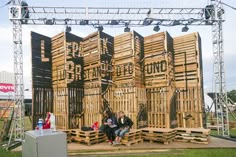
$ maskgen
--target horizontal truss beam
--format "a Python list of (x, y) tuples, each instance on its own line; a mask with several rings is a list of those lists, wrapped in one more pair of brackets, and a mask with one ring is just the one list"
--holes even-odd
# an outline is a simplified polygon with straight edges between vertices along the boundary
[[(202, 8), (123, 8), (87, 7), (36, 7), (30, 6), (26, 8), (29, 12), (29, 18), (22, 17), (21, 20), (28, 21), (21, 24), (36, 25), (95, 25), (127, 25), (132, 26), (155, 25), (171, 26), (182, 25), (214, 25), (212, 24), (218, 21), (215, 18), (205, 19), (205, 12), (212, 14), (208, 9)], [(150, 23), (144, 25), (144, 21), (149, 21)], [(18, 5), (14, 7), (19, 7)]]

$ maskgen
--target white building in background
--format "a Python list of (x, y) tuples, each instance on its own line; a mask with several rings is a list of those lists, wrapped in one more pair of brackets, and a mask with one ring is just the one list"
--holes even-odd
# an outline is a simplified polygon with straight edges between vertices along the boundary
[(0, 74), (0, 83), (5, 83), (14, 84), (14, 74), (10, 72), (5, 71), (1, 71)]

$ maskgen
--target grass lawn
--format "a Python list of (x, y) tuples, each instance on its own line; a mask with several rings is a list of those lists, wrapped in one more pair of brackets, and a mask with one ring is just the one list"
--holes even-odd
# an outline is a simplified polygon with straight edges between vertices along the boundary
[[(115, 155), (117, 157), (235, 157), (236, 155), (236, 149), (184, 149), (180, 150), (172, 150), (168, 152), (159, 153), (161, 152), (156, 153), (144, 154), (135, 154), (135, 150), (134, 149), (134, 153), (125, 155)], [(1, 149), (0, 150), (0, 157), (21, 157), (21, 152), (7, 152)], [(103, 156), (107, 156), (105, 154), (105, 152)], [(75, 157), (77, 156), (72, 156)], [(114, 157), (114, 154), (113, 156)]]

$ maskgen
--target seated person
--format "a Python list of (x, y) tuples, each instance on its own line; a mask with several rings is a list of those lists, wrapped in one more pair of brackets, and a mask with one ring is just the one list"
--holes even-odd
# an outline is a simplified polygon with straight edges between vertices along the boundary
[(112, 114), (107, 111), (104, 111), (104, 120), (103, 118), (104, 132), (105, 132), (108, 139), (109, 144), (113, 144), (113, 142), (115, 139), (115, 131), (117, 128), (117, 122), (116, 117), (112, 115)]
[(129, 117), (125, 116), (125, 115), (123, 111), (121, 111), (119, 112), (118, 127), (119, 129), (115, 131), (116, 137), (117, 135), (115, 142), (113, 143), (114, 145), (119, 144), (121, 140), (128, 131), (129, 133), (129, 131), (133, 124), (132, 120)]

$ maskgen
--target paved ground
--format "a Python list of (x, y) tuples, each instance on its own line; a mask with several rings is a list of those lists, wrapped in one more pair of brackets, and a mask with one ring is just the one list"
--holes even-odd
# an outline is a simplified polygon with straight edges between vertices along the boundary
[(128, 147), (123, 145), (119, 146), (112, 146), (107, 143), (102, 143), (89, 146), (82, 144), (74, 143), (68, 144), (68, 151), (71, 152), (75, 152), (92, 151), (96, 150), (98, 151), (109, 150), (113, 151), (118, 150), (129, 150), (136, 149), (134, 150), (151, 149), (178, 149), (197, 148), (236, 148), (236, 142), (235, 142), (214, 137), (213, 137), (210, 138), (210, 142), (208, 145), (202, 144), (197, 144), (181, 142), (175, 142), (168, 144), (170, 145), (166, 145), (159, 143), (153, 143), (145, 142), (132, 145)]

